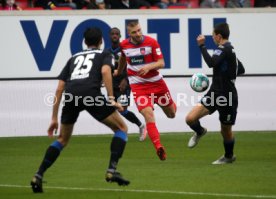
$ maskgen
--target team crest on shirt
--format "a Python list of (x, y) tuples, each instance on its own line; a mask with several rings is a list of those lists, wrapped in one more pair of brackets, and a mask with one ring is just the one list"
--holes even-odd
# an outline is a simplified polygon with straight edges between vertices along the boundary
[(214, 52), (214, 55), (218, 55), (219, 56), (222, 52), (222, 50), (218, 49), (217, 48)]
[(143, 55), (145, 55), (146, 51), (145, 48), (140, 48), (140, 53)]

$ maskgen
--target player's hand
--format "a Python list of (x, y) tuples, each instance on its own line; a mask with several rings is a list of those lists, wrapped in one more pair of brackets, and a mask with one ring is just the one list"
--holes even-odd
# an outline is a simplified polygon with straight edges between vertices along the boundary
[(203, 35), (199, 35), (197, 38), (197, 42), (199, 46), (205, 43), (205, 36)]
[(139, 71), (138, 69), (138, 75), (144, 76), (145, 75), (150, 71), (150, 69), (148, 65), (143, 66)]
[(117, 111), (123, 111), (124, 110), (121, 104), (115, 101), (115, 97), (113, 96), (108, 96), (108, 103), (113, 106), (117, 109), (119, 110)]
[(56, 133), (58, 129), (58, 125), (59, 125), (57, 120), (52, 120), (52, 122), (51, 122), (49, 127), (48, 130), (48, 136), (52, 138), (55, 131), (55, 133)]
[(119, 103), (116, 102), (115, 106), (119, 112), (125, 111), (124, 110), (123, 106)]
[(122, 112), (124, 109), (122, 105), (114, 100), (111, 100), (110, 103), (120, 112)]
[(113, 75), (115, 77), (119, 75), (118, 72), (118, 70), (114, 70)]

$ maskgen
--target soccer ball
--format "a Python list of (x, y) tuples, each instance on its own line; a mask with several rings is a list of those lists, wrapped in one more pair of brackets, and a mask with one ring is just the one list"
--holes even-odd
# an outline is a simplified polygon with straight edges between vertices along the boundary
[(209, 80), (207, 76), (205, 74), (201, 73), (196, 73), (191, 77), (190, 81), (190, 85), (193, 90), (197, 92), (202, 92), (206, 90), (208, 88), (209, 84)]

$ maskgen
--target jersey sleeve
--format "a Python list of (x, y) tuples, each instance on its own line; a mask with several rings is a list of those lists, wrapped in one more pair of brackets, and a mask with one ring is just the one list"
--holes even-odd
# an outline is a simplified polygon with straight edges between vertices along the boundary
[(209, 68), (214, 68), (218, 66), (224, 59), (225, 57), (225, 53), (223, 49), (223, 48), (218, 47), (214, 52), (214, 54), (212, 56), (209, 54), (205, 45), (201, 45), (200, 47), (201, 53), (205, 61)]
[(103, 54), (103, 65), (108, 65), (112, 68), (110, 69), (114, 69), (115, 65), (115, 59), (113, 55), (109, 52), (108, 51), (104, 51)]
[(70, 72), (70, 60), (72, 59), (70, 59), (62, 70), (61, 72), (57, 78), (57, 79), (62, 80), (65, 82), (67, 81), (68, 78), (69, 80)]
[(153, 59), (156, 61), (163, 58), (163, 55), (159, 44), (156, 40), (152, 40), (152, 51)]

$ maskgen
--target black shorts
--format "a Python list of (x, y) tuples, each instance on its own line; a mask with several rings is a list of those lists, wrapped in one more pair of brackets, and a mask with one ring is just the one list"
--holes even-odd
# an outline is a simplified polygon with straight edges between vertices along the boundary
[(100, 121), (104, 120), (107, 117), (112, 114), (115, 110), (115, 108), (108, 103), (103, 95), (102, 95), (94, 97), (90, 96), (85, 96), (78, 99), (74, 98), (77, 96), (73, 96), (73, 100), (69, 101), (67, 97), (68, 96), (65, 96), (65, 100), (63, 108), (62, 107), (61, 122), (63, 124), (73, 124), (76, 122), (80, 112), (84, 110), (85, 110), (93, 117), (97, 120)]
[(217, 110), (219, 113), (219, 119), (222, 124), (229, 125), (234, 125), (236, 120), (238, 104), (238, 97), (231, 92), (227, 94), (220, 95), (211, 90), (209, 90), (204, 96), (201, 100), (201, 104), (209, 110), (210, 114), (214, 113)]
[(130, 104), (130, 97), (131, 89), (129, 88), (125, 88), (127, 89), (123, 92), (120, 91), (120, 89), (116, 89), (118, 88), (114, 89), (114, 93), (115, 101), (121, 103), (123, 107), (124, 106), (129, 106)]

